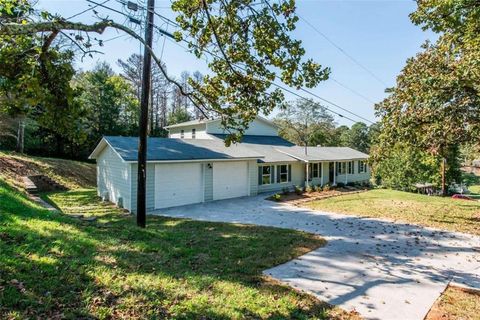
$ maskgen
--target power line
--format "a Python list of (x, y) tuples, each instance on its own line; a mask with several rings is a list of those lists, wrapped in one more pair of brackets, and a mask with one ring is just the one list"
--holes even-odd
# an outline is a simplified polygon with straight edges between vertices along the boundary
[[(297, 97), (307, 101), (312, 101), (312, 100), (305, 97), (297, 93), (290, 89), (280, 85), (274, 82), (270, 82), (270, 84), (276, 87)], [(331, 109), (326, 106), (325, 106), (313, 101), (317, 105), (324, 108), (330, 112), (340, 117), (351, 121), (354, 123), (358, 122), (357, 121), (346, 116)], [(173, 43), (181, 47), (187, 51), (188, 53), (189, 49), (172, 40), (169, 40)], [(236, 65), (234, 65), (238, 68), (244, 71), (246, 70), (240, 66)], [(206, 51), (208, 54), (215, 56), (219, 57), (213, 53)], [(365, 120), (367, 121), (372, 122), (366, 119)], [(262, 80), (260, 81), (264, 81), (266, 80)], [(327, 101), (329, 100), (324, 100)]]
[(103, 5), (110, 1), (111, 0), (106, 0), (100, 4), (96, 4), (95, 6), (92, 6), (82, 11), (67, 18), (66, 19), (66, 20), (70, 20), (85, 13), (94, 9), (100, 5)]
[(366, 101), (370, 103), (375, 104), (375, 102), (374, 102), (370, 99), (364, 95), (351, 88), (335, 79), (336, 78), (330, 77), (328, 78), (330, 79), (336, 83), (340, 86), (356, 95), (360, 97)]
[[(311, 92), (311, 91), (304, 88), (300, 88), (299, 90), (309, 94), (317, 98), (350, 114), (371, 124), (375, 123), (374, 122), (347, 109), (333, 102), (322, 97), (315, 93)], [(178, 24), (167, 18), (160, 15), (160, 14), (156, 13), (155, 14), (161, 18), (162, 18), (168, 22), (166, 23), (170, 22), (178, 26)], [(356, 94), (361, 96), (365, 99), (369, 100), (369, 99), (361, 95), (360, 93), (356, 92)], [(207, 50), (204, 51), (210, 54), (211, 55), (215, 55)], [(182, 40), (188, 44), (192, 44), (191, 43), (185, 40)], [(276, 79), (281, 80), (276, 74), (275, 76)], [(348, 118), (340, 114), (337, 114), (344, 118)], [(333, 80), (336, 82), (343, 86), (344, 85), (340, 84), (337, 80)], [(354, 92), (353, 89), (348, 89), (353, 92)], [(238, 65), (234, 65), (241, 69)], [(274, 85), (276, 84), (272, 82), (273, 86)], [(298, 96), (298, 93), (294, 95)], [(215, 57), (219, 58), (218, 55)], [(282, 89), (286, 91), (288, 90)], [(345, 88), (347, 89), (346, 85)], [(245, 71), (245, 69), (242, 70)]]
[[(321, 100), (342, 110), (371, 124), (375, 123), (374, 122), (364, 117), (354, 113), (347, 109), (312, 92), (311, 91), (304, 88), (300, 88), (299, 90), (311, 95)], [(359, 93), (334, 79), (332, 80), (334, 81), (346, 89), (360, 96), (365, 99), (371, 103), (375, 103), (371, 101), (371, 100)], [(166, 24), (171, 23), (178, 27), (180, 26), (175, 22), (168, 18), (161, 15), (156, 12), (153, 13), (167, 22), (168, 23)], [(188, 44), (192, 44), (191, 43), (185, 40), (182, 40)], [(276, 74), (275, 76), (276, 79), (281, 80)], [(212, 53), (206, 50), (204, 51), (212, 55)], [(215, 57), (219, 58), (218, 56)], [(239, 67), (238, 65), (235, 66)], [(342, 117), (344, 117), (343, 114)]]
[(343, 48), (338, 45), (332, 40), (312, 24), (309, 21), (302, 17), (298, 15), (298, 17), (302, 20), (317, 33), (330, 43), (333, 46), (337, 49), (358, 66), (368, 73), (370, 75), (376, 80), (386, 87), (390, 86), (378, 76), (361, 63), (351, 55), (344, 50)]
[[(372, 120), (369, 120), (364, 117), (354, 113), (347, 109), (312, 92), (306, 89), (300, 88), (299, 90), (309, 94), (358, 118), (373, 124)], [(301, 99), (311, 100), (297, 93), (274, 82), (270, 82), (270, 84)], [(167, 26), (169, 22), (170, 23), (178, 27), (179, 25), (175, 22), (168, 18), (161, 15), (153, 10), (152, 11), (139, 5), (139, 8), (142, 8), (155, 15), (167, 22)], [(339, 117), (347, 119), (355, 123), (356, 121), (325, 106), (319, 105), (323, 107), (332, 113), (338, 115)], [(163, 34), (173, 39), (175, 39), (173, 35), (154, 25), (154, 28)], [(115, 9), (99, 4), (103, 7), (107, 9), (111, 10), (125, 16), (129, 17), (127, 14)], [(206, 49), (202, 49), (207, 53), (217, 58), (221, 58), (216, 54)], [(237, 64), (233, 64), (243, 71), (247, 70)], [(197, 46), (184, 39), (182, 41), (190, 45)], [(281, 80), (281, 78), (277, 75), (275, 75), (275, 79)], [(98, 4), (91, 0), (86, 0), (91, 3)], [(172, 42), (180, 46), (177, 41)], [(188, 51), (185, 47), (184, 49)], [(261, 79), (260, 79), (262, 81), (266, 81)]]

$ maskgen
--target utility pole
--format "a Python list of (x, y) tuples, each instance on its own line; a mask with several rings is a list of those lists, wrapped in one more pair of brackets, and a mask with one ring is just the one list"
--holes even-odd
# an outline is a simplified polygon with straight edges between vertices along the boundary
[(145, 229), (146, 223), (146, 180), (147, 158), (147, 141), (148, 119), (148, 109), (151, 86), (151, 54), (147, 47), (152, 48), (152, 46), (154, 19), (155, 0), (148, 0), (147, 7), (147, 15), (145, 31), (145, 41), (144, 56), (142, 76), (142, 84), (140, 109), (139, 132), (138, 157), (138, 172), (137, 195), (137, 226)]

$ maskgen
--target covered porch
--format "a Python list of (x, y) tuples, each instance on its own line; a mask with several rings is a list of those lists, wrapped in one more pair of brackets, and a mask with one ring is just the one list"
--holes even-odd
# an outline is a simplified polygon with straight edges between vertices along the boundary
[(370, 171), (367, 164), (368, 155), (359, 151), (346, 147), (303, 147), (298, 146), (294, 147), (280, 147), (276, 149), (302, 162), (304, 169), (304, 185), (307, 186), (331, 184), (330, 185), (346, 184), (350, 182), (356, 182), (369, 180), (370, 176)]

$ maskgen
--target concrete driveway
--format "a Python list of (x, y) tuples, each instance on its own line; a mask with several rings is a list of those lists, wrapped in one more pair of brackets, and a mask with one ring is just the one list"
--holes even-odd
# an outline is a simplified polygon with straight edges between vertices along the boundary
[(307, 291), (322, 300), (341, 307), (346, 310), (356, 309), (366, 319), (409, 320), (423, 319), (435, 301), (451, 281), (480, 289), (480, 237), (425, 228), (409, 224), (399, 224), (384, 220), (360, 218), (341, 214), (310, 210), (264, 200), (265, 194), (261, 196), (232, 199), (160, 210), (150, 213), (167, 216), (212, 221), (243, 223), (300, 230), (320, 234), (328, 241), (328, 245), (284, 264), (265, 271), (264, 273), (298, 289)]

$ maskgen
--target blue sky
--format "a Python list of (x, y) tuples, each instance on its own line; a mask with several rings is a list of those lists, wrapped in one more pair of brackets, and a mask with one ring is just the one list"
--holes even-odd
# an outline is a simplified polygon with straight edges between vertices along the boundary
[[(310, 90), (316, 94), (370, 120), (375, 120), (373, 102), (379, 102), (384, 98), (386, 85), (393, 86), (397, 75), (405, 64), (406, 59), (419, 51), (422, 43), (428, 39), (436, 39), (435, 33), (425, 32), (410, 22), (408, 15), (417, 8), (415, 2), (410, 0), (345, 1), (297, 0), (297, 13), (342, 49), (337, 48), (314, 30), (303, 19), (299, 21), (294, 37), (302, 40), (308, 56), (320, 63), (332, 69), (332, 79), (322, 82), (318, 87)], [(159, 54), (163, 49), (163, 58), (170, 74), (177, 76), (184, 70), (207, 72), (205, 61), (198, 60), (180, 47), (168, 40), (164, 42), (163, 37), (156, 37), (155, 48)], [(90, 69), (99, 61), (107, 61), (118, 71), (116, 64), (117, 59), (126, 59), (130, 54), (140, 52), (139, 43), (126, 37), (121, 37), (105, 43), (104, 47), (99, 48), (104, 54), (95, 55), (93, 59), (88, 57), (77, 63), (77, 68)], [(89, 7), (87, 0), (39, 0), (39, 7), (66, 17), (73, 15)], [(156, 0), (156, 11), (172, 18), (168, 0)], [(96, 20), (90, 11), (73, 19), (73, 21), (91, 22)], [(124, 17), (98, 7), (97, 12), (108, 15), (119, 22), (124, 22)], [(343, 54), (341, 50), (347, 53), (382, 81), (378, 80)], [(121, 34), (111, 30), (99, 38), (110, 39)], [(121, 10), (121, 5), (115, 0), (111, 0), (106, 4)], [(337, 117), (337, 123), (351, 125), (351, 121)], [(330, 105), (323, 103), (330, 108), (352, 118), (356, 118)], [(342, 84), (362, 95), (360, 96), (343, 87)], [(306, 97), (311, 97), (305, 93), (300, 93)], [(105, 0), (93, 0), (100, 3)]]

